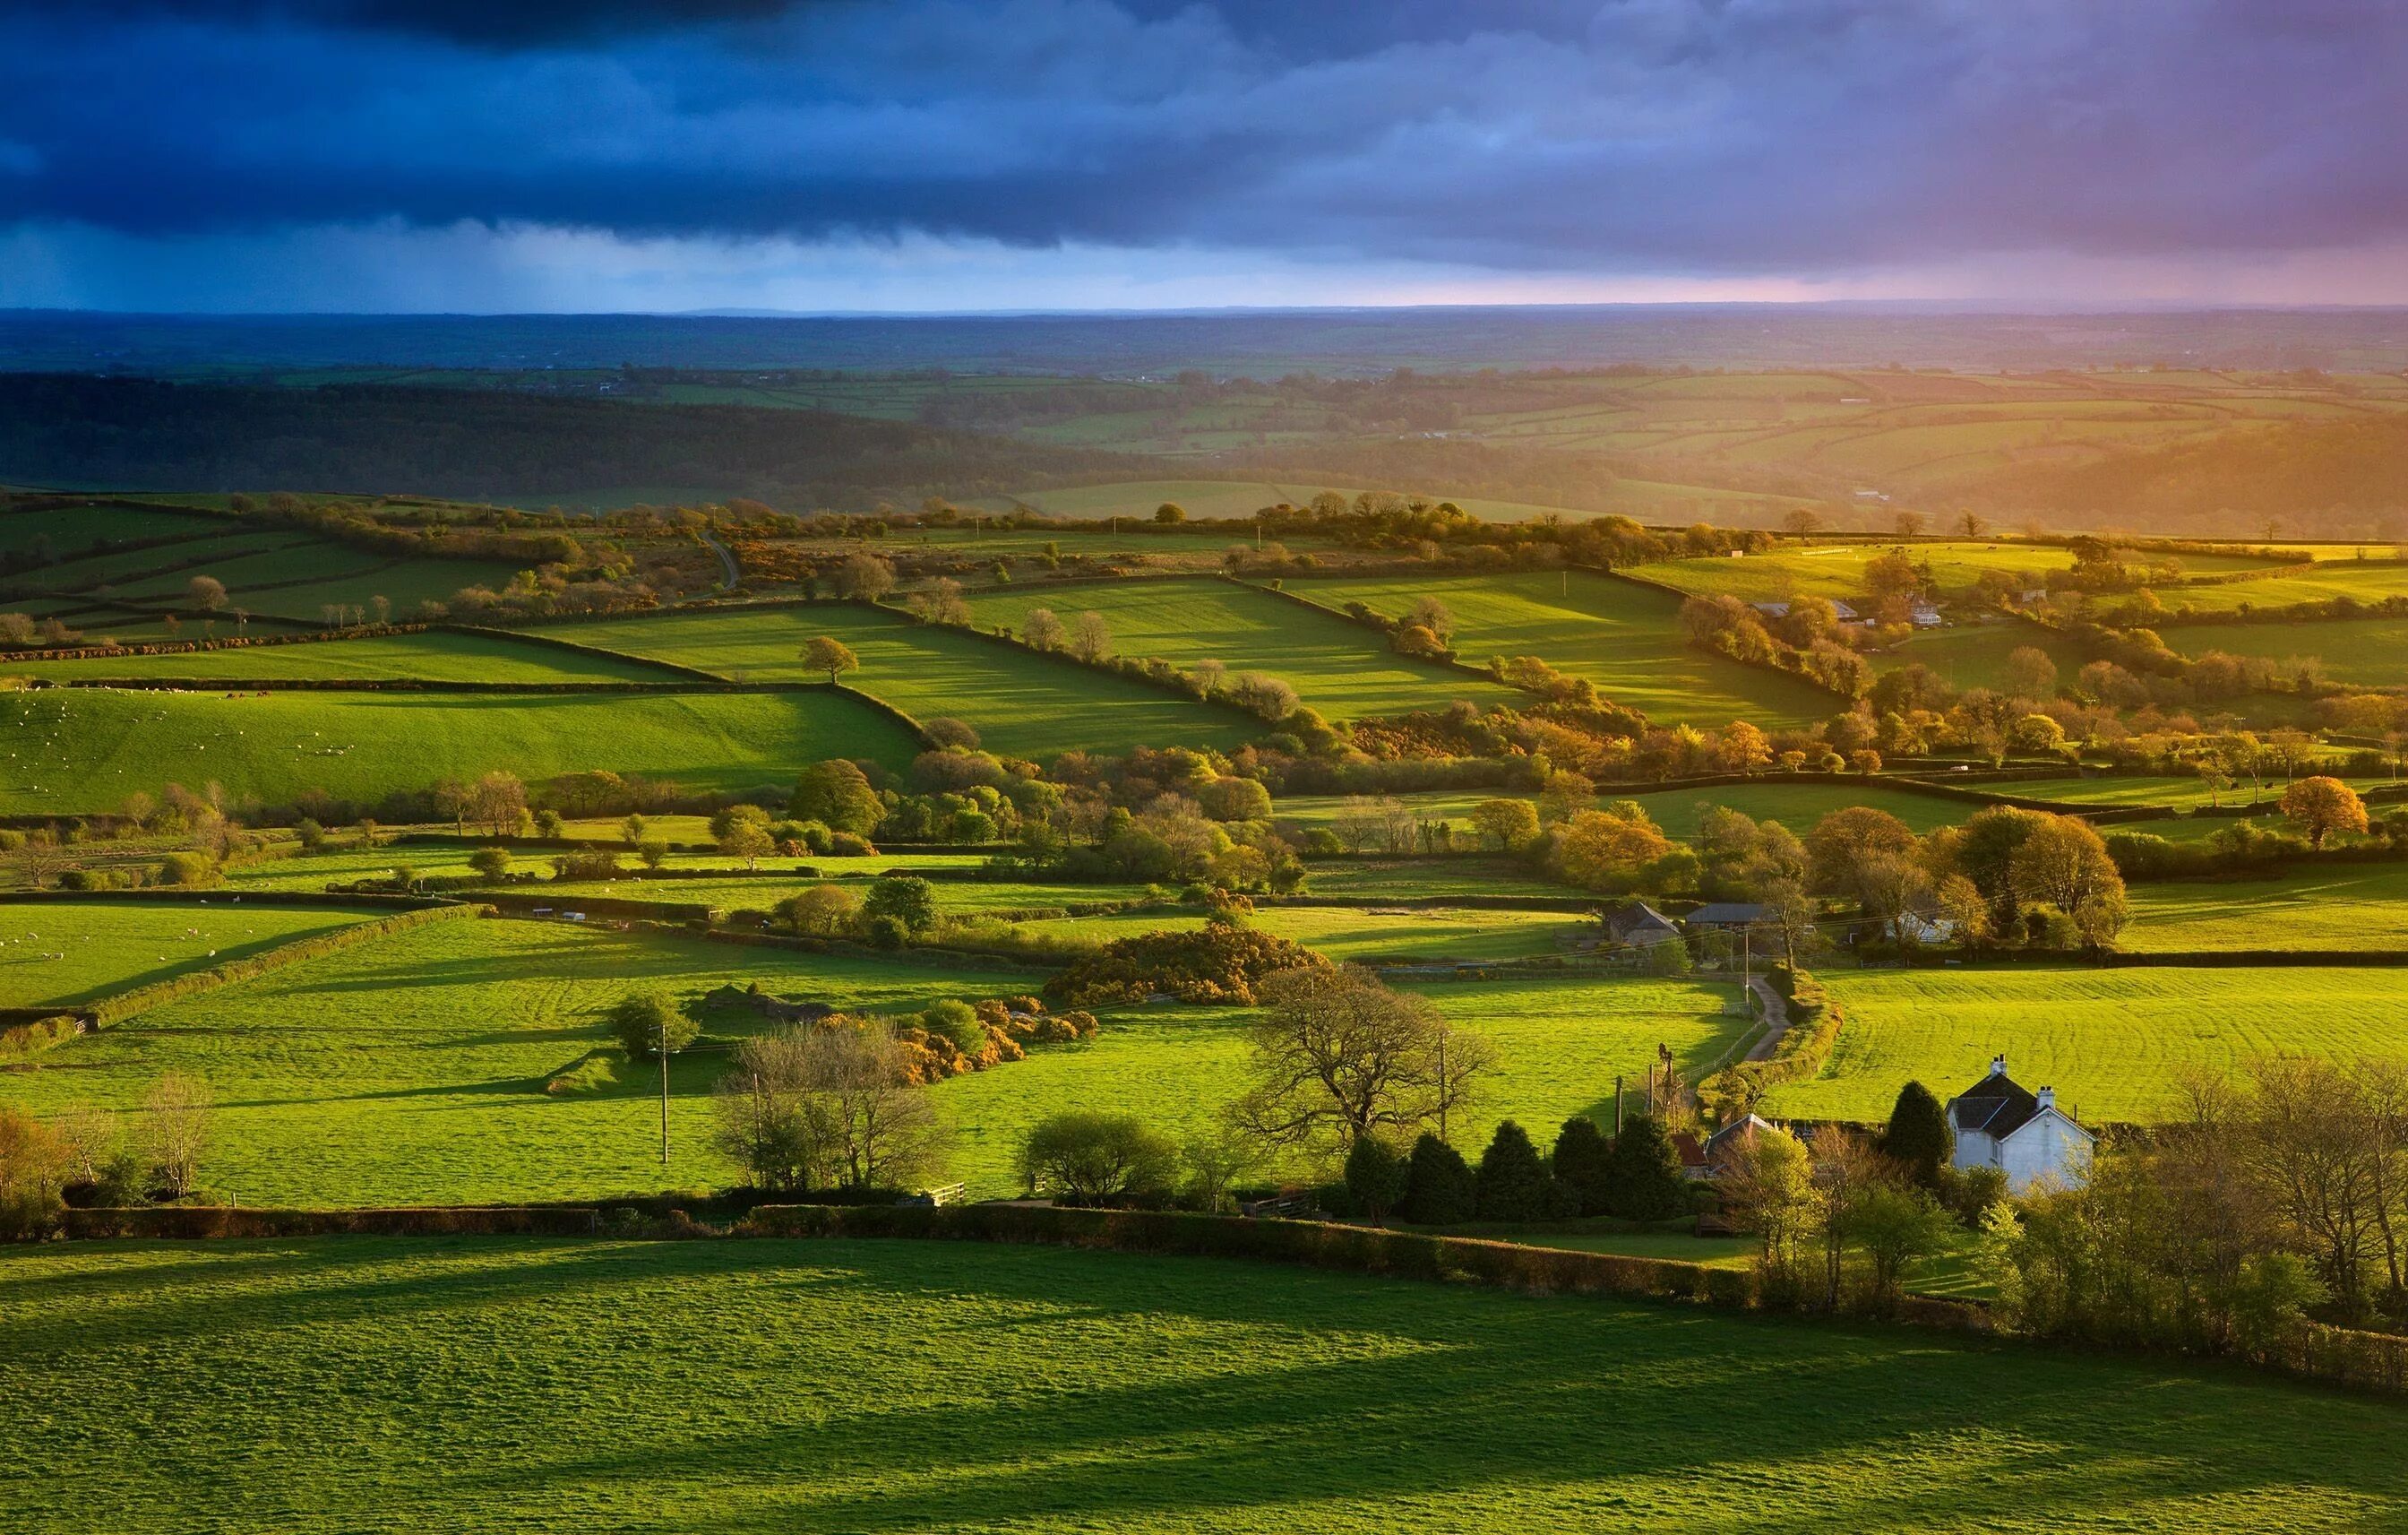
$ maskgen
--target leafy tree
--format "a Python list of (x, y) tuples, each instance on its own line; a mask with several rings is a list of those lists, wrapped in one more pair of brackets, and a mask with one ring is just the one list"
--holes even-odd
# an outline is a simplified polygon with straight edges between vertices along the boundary
[(143, 1140), (158, 1193), (165, 1199), (180, 1198), (191, 1193), (197, 1184), (199, 1161), (208, 1138), (213, 1097), (206, 1083), (190, 1075), (170, 1072), (160, 1077), (144, 1100)]
[(192, 607), (209, 612), (215, 612), (222, 609), (227, 599), (227, 590), (219, 579), (206, 575), (195, 575), (187, 582), (187, 599)]
[(2297, 780), (2287, 786), (2281, 799), (2281, 811), (2308, 838), (2312, 847), (2320, 850), (2327, 837), (2337, 831), (2364, 834), (2370, 823), (2364, 803), (2355, 788), (2337, 779), (2322, 775)]
[(1676, 1153), (1661, 1126), (1653, 1115), (1640, 1114), (1627, 1118), (1620, 1134), (1614, 1139), (1607, 1177), (1607, 1206), (1609, 1213), (1633, 1220), (1663, 1220), (1678, 1213), (1686, 1206), (1685, 1189)]
[(1476, 1177), (1475, 1207), (1480, 1219), (1494, 1221), (1525, 1221), (1543, 1218), (1547, 1213), (1549, 1174), (1527, 1133), (1513, 1120), (1500, 1122), (1481, 1159)]
[(1093, 665), (1109, 656), (1111, 649), (1111, 639), (1108, 624), (1099, 613), (1091, 610), (1079, 613), (1069, 642), (1071, 652), (1079, 660)]
[(835, 577), (836, 589), (840, 595), (853, 599), (874, 601), (893, 591), (896, 585), (896, 575), (891, 563), (877, 555), (864, 552), (849, 555), (839, 567)]
[(565, 820), (557, 811), (547, 808), (535, 812), (533, 818), (536, 832), (540, 837), (548, 839), (559, 839), (565, 834)]
[(1868, 1259), (1867, 1297), (1877, 1309), (1893, 1305), (1901, 1291), (1903, 1273), (1913, 1262), (1943, 1250), (1956, 1227), (1954, 1219), (1927, 1188), (1900, 1188), (1877, 1184), (1866, 1188), (1851, 1207), (1844, 1222), (1848, 1240)]
[(1482, 801), (1471, 810), (1470, 819), (1483, 836), (1500, 851), (1518, 851), (1535, 842), (1541, 832), (1536, 807), (1526, 799), (1499, 797)]
[(787, 904), (787, 912), (798, 934), (814, 937), (835, 937), (853, 928), (860, 914), (861, 900), (840, 885), (824, 882), (797, 894)]
[(1672, 852), (1672, 844), (1643, 812), (1631, 817), (1608, 811), (1584, 811), (1573, 815), (1564, 827), (1558, 853), (1559, 867), (1566, 881), (1587, 890), (1609, 891), (1634, 889), (1643, 882), (1648, 868)]
[(1406, 1192), (1398, 1212), (1408, 1220), (1424, 1225), (1456, 1225), (1472, 1219), (1476, 1212), (1476, 1183), (1472, 1170), (1458, 1152), (1432, 1133), (1423, 1133), (1415, 1141), (1409, 1159)]
[(1179, 1146), (1135, 1116), (1089, 1111), (1070, 1111), (1048, 1116), (1030, 1129), (1019, 1151), (1018, 1169), (1029, 1193), (1049, 1193), (1061, 1202), (1086, 1205), (1161, 1198), (1172, 1188), (1181, 1166)]
[(1576, 1115), (1567, 1120), (1558, 1133), (1553, 1151), (1554, 1176), (1570, 1185), (1579, 1198), (1582, 1215), (1601, 1215), (1607, 1213), (1612, 1145), (1596, 1121), (1587, 1115)]
[(832, 829), (866, 836), (874, 831), (885, 810), (859, 767), (848, 760), (833, 759), (816, 764), (801, 775), (789, 803), (789, 813), (800, 819), (821, 821)]
[(1067, 631), (1059, 617), (1049, 609), (1037, 608), (1029, 610), (1022, 621), (1021, 637), (1025, 644), (1041, 651), (1060, 650), (1066, 644)]
[(811, 638), (800, 653), (801, 661), (811, 670), (825, 673), (831, 684), (835, 683), (841, 673), (858, 670), (860, 664), (858, 656), (849, 646), (830, 637), (822, 636)]
[(676, 1000), (661, 991), (632, 993), (614, 1005), (609, 1016), (610, 1031), (630, 1057), (656, 1056), (663, 1053), (676, 1054), (689, 1046), (699, 1034), (698, 1026)]
[(884, 917), (900, 923), (908, 934), (917, 935), (935, 926), (939, 916), (934, 889), (929, 881), (914, 876), (877, 880), (872, 885), (862, 909), (864, 920), (874, 923)]
[(2009, 883), (2014, 895), (2021, 900), (2045, 903), (2070, 914), (2077, 912), (2086, 901), (2111, 896), (2120, 901), (2125, 884), (2100, 835), (2086, 822), (2071, 816), (2045, 816), (2016, 847), (2009, 862)]
[(1900, 1088), (1882, 1139), (1881, 1151), (1906, 1169), (1919, 1186), (1938, 1191), (1942, 1184), (1942, 1172), (1953, 1155), (1953, 1136), (1942, 1107), (1936, 1096), (1919, 1081), (1911, 1081)]
[(758, 805), (738, 804), (726, 807), (715, 813), (710, 822), (710, 829), (719, 850), (726, 855), (743, 858), (748, 868), (753, 868), (760, 856), (773, 850), (767, 811)]
[(498, 847), (489, 847), (477, 850), (468, 860), (470, 867), (486, 881), (498, 882), (509, 873), (511, 862), (511, 855), (508, 849)]
[(1184, 508), (1174, 502), (1164, 502), (1155, 509), (1153, 519), (1157, 524), (1173, 525), (1184, 523), (1188, 515)]
[(326, 840), (326, 832), (324, 826), (313, 818), (306, 816), (297, 821), (294, 828), (298, 844), (305, 853), (314, 854), (322, 850)]
[(1355, 1209), (1376, 1222), (1383, 1221), (1407, 1194), (1410, 1169), (1407, 1160), (1376, 1137), (1366, 1136), (1356, 1140), (1345, 1162), (1344, 1179)]

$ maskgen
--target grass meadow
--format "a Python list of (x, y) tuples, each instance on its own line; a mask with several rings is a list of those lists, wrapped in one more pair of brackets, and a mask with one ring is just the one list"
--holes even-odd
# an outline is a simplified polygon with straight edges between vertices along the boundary
[(564, 638), (753, 681), (808, 680), (798, 653), (815, 636), (834, 637), (853, 649), (863, 665), (845, 681), (921, 719), (953, 716), (974, 726), (988, 748), (1009, 755), (1049, 758), (1068, 749), (1122, 753), (1137, 745), (1185, 744), (1202, 748), (1233, 749), (1257, 731), (1246, 717), (1061, 660), (1039, 657), (891, 612), (851, 604), (831, 603), (810, 607), (667, 614), (582, 624), (555, 631)]
[(0, 902), (0, 1008), (75, 1007), (118, 993), (266, 952), (284, 943), (353, 925), (380, 913), (318, 907), (278, 907), (254, 899), (236, 904), (220, 897), (206, 905), (45, 898), (37, 901)]
[(2072, 567), (2071, 552), (2061, 547), (1984, 541), (1920, 543), (1899, 546), (1869, 540), (1808, 547), (1784, 545), (1763, 553), (1734, 557), (1697, 557), (1636, 567), (1634, 573), (1696, 595), (1738, 596), (1750, 602), (1784, 600), (1808, 595), (1844, 599), (1866, 595), (1865, 567), (1893, 547), (1906, 547), (1919, 563), (1929, 563), (1937, 585), (1943, 591), (1970, 588), (1983, 573), (1994, 571), (2035, 576)]
[(2190, 587), (2161, 589), (2157, 595), (2168, 610), (2227, 613), (2243, 608), (2261, 610), (2328, 601), (2345, 595), (2364, 603), (2408, 595), (2408, 561), (2338, 559), (2320, 563), (2315, 568), (2244, 581)]
[(2408, 950), (2408, 867), (2394, 865), (2310, 865), (2287, 868), (2272, 878), (2206, 882), (2170, 882), (2133, 884), (2128, 891), (2132, 921), (2118, 939), (2122, 947), (2138, 951), (2173, 952), (2232, 949), (2274, 950)]
[(2388, 1528), (2408, 1518), (2395, 1405), (2169, 1361), (2014, 1350), (1910, 1329), (1828, 1326), (1592, 1298), (1538, 1297), (1216, 1260), (969, 1243), (812, 1241), (651, 1242), (328, 1239), (308, 1242), (105, 1243), (0, 1253), (0, 1392), (46, 1445), (0, 1486), (0, 1523), (32, 1535), (178, 1528), (373, 1532), (424, 1529), (809, 1531), (1488, 1531), (1766, 1528), (1926, 1530), (2330, 1531)]
[[(1558, 954), (1576, 934), (1596, 931), (1596, 925), (1568, 913), (1419, 909), (1387, 911), (1341, 908), (1265, 906), (1253, 914), (1254, 928), (1304, 944), (1342, 964), (1422, 963), (1445, 960), (1484, 962)], [(1099, 916), (1051, 919), (1025, 925), (1033, 932), (1102, 941), (1159, 930), (1200, 928), (1206, 920), (1201, 912), (1140, 911)]]
[(1457, 623), (1454, 642), (1464, 659), (1482, 666), (1492, 656), (1540, 655), (1560, 669), (1589, 679), (1604, 695), (1667, 723), (1718, 724), (1743, 718), (1766, 726), (1809, 724), (1839, 710), (1836, 698), (1784, 674), (1747, 666), (1684, 644), (1677, 625), (1678, 599), (1637, 583), (1574, 570), (1480, 575), (1318, 579), (1295, 582), (1295, 590), (1335, 606), (1356, 600), (1387, 616), (1400, 616), (1421, 595), (1445, 602)]
[(1233, 672), (1260, 671), (1288, 681), (1305, 702), (1335, 720), (1443, 708), (1454, 701), (1505, 702), (1523, 696), (1498, 684), (1392, 653), (1382, 636), (1341, 618), (1317, 612), (1274, 595), (1219, 581), (1177, 579), (1059, 588), (1024, 587), (981, 593), (971, 602), (978, 623), (1018, 627), (1031, 609), (1051, 609), (1068, 625), (1086, 610), (1099, 613), (1110, 628), (1114, 653), (1129, 657), (1157, 656), (1182, 666), (1216, 658)]
[(113, 808), (136, 790), (156, 795), (166, 782), (221, 783), (231, 796), (286, 802), (308, 787), (360, 801), (502, 768), (529, 781), (597, 767), (669, 780), (699, 788), (738, 789), (790, 780), (802, 766), (828, 757), (871, 757), (900, 768), (918, 745), (898, 723), (858, 699), (833, 693), (539, 696), (291, 692), (235, 696), (206, 693), (56, 689), (0, 697), (0, 812), (65, 814)]
[(1774, 1090), (1769, 1112), (1802, 1117), (1882, 1121), (1904, 1083), (1918, 1079), (1944, 1099), (1979, 1078), (1991, 1056), (2003, 1052), (2019, 1082), (2057, 1087), (2060, 1103), (2085, 1121), (2152, 1121), (2174, 1108), (2179, 1076), (2187, 1069), (2227, 1070), (2260, 1053), (2294, 1052), (2335, 1058), (2408, 1059), (2408, 989), (2399, 969), (2377, 968), (1953, 968), (1817, 972), (1847, 1016), (1830, 1062), (1817, 1078)]
[(1897, 646), (1870, 655), (1878, 669), (1890, 670), (1915, 664), (1926, 666), (1957, 690), (1980, 687), (2002, 692), (2007, 684), (2007, 664), (2016, 650), (2033, 648), (2047, 655), (2057, 667), (2061, 685), (2072, 681), (2087, 660), (2077, 645), (2060, 634), (2024, 623), (1999, 622), (1956, 624), (1918, 632)]
[[(1692, 839), (1706, 810), (1718, 806), (1738, 810), (1758, 819), (1775, 819), (1801, 837), (1827, 813), (1855, 806), (1870, 806), (1895, 814), (1919, 833), (1961, 821), (1982, 807), (1977, 803), (1869, 781), (1863, 783), (1766, 782), (1648, 791), (1609, 787), (1598, 796), (1600, 805), (1628, 800), (1640, 805), (1672, 839)], [(1472, 832), (1471, 812), (1480, 803), (1495, 797), (1529, 798), (1529, 795), (1507, 791), (1467, 790), (1405, 794), (1393, 796), (1417, 812), (1451, 822), (1461, 835)], [(1276, 800), (1273, 819), (1301, 828), (1332, 826), (1349, 812), (1350, 796), (1295, 796)]]
[(675, 673), (595, 652), (580, 653), (493, 636), (426, 632), (347, 639), (175, 653), (13, 663), (9, 671), (62, 682), (94, 680), (189, 680), (236, 682), (263, 680), (409, 680), (544, 684), (564, 681), (668, 681)]
[(2214, 651), (2280, 661), (2312, 657), (2323, 662), (2323, 675), (2331, 681), (2373, 687), (2394, 687), (2408, 680), (2408, 618), (2365, 618), (2274, 624), (2250, 623), (2170, 625), (2161, 632), (2168, 644), (2186, 655), (2196, 656)]

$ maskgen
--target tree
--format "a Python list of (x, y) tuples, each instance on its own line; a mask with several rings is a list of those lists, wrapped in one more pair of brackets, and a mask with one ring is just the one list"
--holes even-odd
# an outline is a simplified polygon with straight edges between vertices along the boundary
[(1955, 1227), (1954, 1220), (1927, 1188), (1903, 1188), (1878, 1183), (1868, 1187), (1850, 1208), (1843, 1225), (1848, 1239), (1867, 1258), (1866, 1295), (1875, 1309), (1886, 1309), (1895, 1303), (1901, 1291), (1904, 1272), (1913, 1262), (1944, 1249)]
[(1099, 613), (1091, 610), (1079, 613), (1069, 643), (1071, 652), (1079, 660), (1091, 665), (1098, 663), (1110, 655), (1112, 647), (1109, 625)]
[(74, 1148), (67, 1138), (14, 1105), (0, 1103), (0, 1239), (12, 1240), (50, 1235), (58, 1223), (63, 1193), (73, 1172)]
[(517, 776), (501, 770), (483, 774), (469, 791), (465, 813), (489, 836), (499, 838), (516, 834), (527, 818), (527, 798), (524, 785)]
[(1526, 1131), (1515, 1122), (1508, 1119), (1498, 1126), (1481, 1159), (1475, 1180), (1475, 1207), (1479, 1219), (1493, 1221), (1526, 1221), (1544, 1218), (1548, 1212), (1550, 1175)]
[(1408, 609), (1401, 622), (1402, 625), (1419, 627), (1426, 630), (1442, 643), (1450, 639), (1455, 628), (1455, 619), (1446, 605), (1436, 596), (1425, 595), (1417, 598)]
[(1155, 509), (1153, 518), (1156, 524), (1173, 525), (1184, 523), (1187, 519), (1186, 509), (1175, 502), (1164, 502)]
[(1176, 1180), (1181, 1161), (1179, 1146), (1135, 1116), (1089, 1111), (1069, 1111), (1051, 1115), (1031, 1127), (1022, 1142), (1016, 1165), (1028, 1193), (1051, 1193), (1058, 1202), (1089, 1206), (1167, 1196)]
[(689, 1046), (699, 1034), (698, 1026), (675, 999), (661, 991), (651, 991), (625, 995), (611, 1008), (609, 1017), (611, 1033), (632, 1059), (678, 1054)]
[(1628, 1219), (1661, 1220), (1679, 1213), (1687, 1200), (1676, 1153), (1658, 1121), (1651, 1114), (1631, 1115), (1613, 1142), (1607, 1182), (1608, 1212)]
[(2294, 780), (2286, 788), (2279, 804), (2283, 812), (2309, 839), (2312, 847), (2320, 850), (2328, 837), (2338, 830), (2364, 835), (2370, 824), (2365, 805), (2356, 790), (2344, 782), (2327, 775)]
[(1872, 807), (1854, 806), (1824, 815), (1805, 839), (1813, 889), (1863, 899), (1867, 871), (1879, 858), (1913, 859), (1919, 847), (1914, 832), (1896, 816)]
[(810, 639), (800, 653), (800, 658), (806, 667), (813, 671), (825, 673), (830, 683), (834, 684), (840, 674), (859, 669), (860, 664), (857, 654), (847, 645), (830, 637), (821, 636)]
[(1482, 836), (1499, 851), (1519, 851), (1536, 841), (1541, 832), (1536, 807), (1527, 799), (1500, 797), (1483, 800), (1472, 809), (1469, 818)]
[(720, 852), (729, 856), (743, 858), (748, 869), (754, 868), (758, 858), (773, 849), (767, 811), (758, 805), (738, 804), (724, 808), (710, 818), (710, 830)]
[(848, 759), (830, 759), (804, 770), (789, 801), (788, 813), (800, 819), (820, 821), (832, 829), (867, 837), (884, 814), (884, 807), (860, 768)]
[(1048, 652), (1061, 649), (1066, 641), (1067, 631), (1059, 618), (1050, 609), (1037, 608), (1029, 610), (1022, 621), (1021, 637), (1025, 643), (1038, 650)]
[(735, 1069), (718, 1084), (716, 1144), (752, 1172), (756, 1186), (774, 1188), (895, 1188), (932, 1171), (942, 1162), (943, 1132), (923, 1088), (911, 1082), (896, 1041), (882, 1030), (838, 1018), (822, 1025), (748, 1039), (738, 1048)]
[(1795, 1303), (1804, 1298), (1805, 1251), (1822, 1205), (1806, 1147), (1785, 1129), (1759, 1129), (1747, 1140), (1716, 1184), (1724, 1208), (1741, 1227), (1756, 1235), (1758, 1285), (1767, 1304)]
[(1608, 811), (1584, 811), (1573, 815), (1565, 825), (1556, 854), (1561, 873), (1569, 882), (1588, 890), (1605, 892), (1636, 889), (1648, 867), (1672, 851), (1672, 844), (1644, 813), (1627, 817)]
[(483, 879), (489, 882), (499, 882), (507, 876), (510, 868), (511, 855), (508, 849), (499, 847), (488, 847), (477, 850), (468, 860), (470, 867)]
[(158, 1195), (165, 1199), (183, 1198), (196, 1187), (200, 1158), (208, 1141), (213, 1099), (208, 1085), (196, 1077), (170, 1071), (156, 1082), (144, 1100), (143, 1140)]
[(1882, 1138), (1881, 1148), (1884, 1154), (1901, 1166), (1918, 1185), (1936, 1192), (1942, 1185), (1942, 1169), (1948, 1165), (1953, 1155), (1953, 1135), (1941, 1102), (1920, 1081), (1911, 1081), (1900, 1088)]
[(1418, 997), (1391, 991), (1363, 968), (1313, 967), (1274, 971), (1258, 987), (1266, 1003), (1246, 1025), (1252, 1083), (1231, 1111), (1238, 1126), (1275, 1145), (1333, 1144), (1344, 1151), (1364, 1135), (1406, 1135), (1460, 1111), (1490, 1056), (1484, 1040), (1455, 1030), (1432, 1004)]
[(2045, 701), (2055, 696), (2059, 669), (2046, 653), (2035, 647), (2023, 646), (2011, 653), (2004, 668), (2003, 679), (2007, 690), (2012, 696)]
[(824, 882), (813, 886), (794, 897), (788, 904), (789, 916), (798, 933), (812, 937), (834, 937), (852, 929), (860, 914), (861, 900), (840, 885)]
[(1570, 1186), (1580, 1201), (1579, 1213), (1585, 1215), (1606, 1214), (1612, 1157), (1612, 1143), (1595, 1120), (1584, 1114), (1568, 1119), (1559, 1131), (1553, 1149), (1552, 1161), (1554, 1175)]
[(1407, 1195), (1410, 1170), (1408, 1161), (1377, 1137), (1366, 1136), (1357, 1140), (1347, 1155), (1344, 1171), (1345, 1183), (1355, 1209), (1377, 1223), (1383, 1221)]
[(872, 922), (888, 917), (899, 923), (907, 932), (915, 935), (934, 927), (938, 920), (938, 909), (931, 882), (915, 875), (876, 880), (862, 908), (863, 920)]
[(893, 591), (896, 583), (894, 568), (887, 560), (862, 551), (848, 556), (839, 566), (835, 578), (836, 589), (841, 596), (859, 600), (874, 601)]
[(1474, 1218), (1476, 1187), (1473, 1172), (1457, 1152), (1433, 1133), (1425, 1133), (1417, 1137), (1409, 1158), (1406, 1193), (1398, 1211), (1407, 1220), (1425, 1225), (1457, 1225)]
[(206, 575), (195, 575), (187, 582), (187, 599), (192, 607), (213, 613), (222, 609), (227, 599), (227, 590), (219, 579)]
[(2086, 822), (2072, 816), (2045, 816), (2015, 847), (2009, 863), (2009, 884), (2017, 899), (2047, 903), (2071, 915), (2094, 897), (2123, 897), (2124, 882), (2098, 833)]
[(956, 998), (944, 998), (934, 1003), (918, 1015), (919, 1026), (926, 1034), (946, 1039), (966, 1054), (975, 1054), (986, 1045), (986, 1034), (976, 1010), (968, 1003)]

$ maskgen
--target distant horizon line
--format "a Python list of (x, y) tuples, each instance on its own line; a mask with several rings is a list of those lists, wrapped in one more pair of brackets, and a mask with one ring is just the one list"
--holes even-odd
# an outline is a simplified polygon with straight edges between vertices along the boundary
[(36, 317), (214, 322), (385, 320), (394, 321), (653, 319), (679, 320), (848, 321), (1228, 318), (1289, 316), (1513, 313), (1658, 313), (1739, 311), (1842, 311), (1977, 318), (2109, 318), (2130, 315), (2408, 313), (2408, 303), (2253, 303), (2130, 299), (2097, 302), (1841, 298), (1837, 299), (1252, 305), (1073, 308), (1034, 307), (954, 309), (798, 309), (720, 307), (681, 309), (301, 309), (288, 310), (131, 309), (28, 306), (0, 307), (0, 320)]

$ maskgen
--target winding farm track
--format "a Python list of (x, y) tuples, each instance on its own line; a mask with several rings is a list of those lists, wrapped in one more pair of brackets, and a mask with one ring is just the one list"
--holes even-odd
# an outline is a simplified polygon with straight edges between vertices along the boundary
[(1760, 1061), (1771, 1059), (1789, 1026), (1785, 1001), (1766, 978), (1756, 976), (1749, 979), (1748, 985), (1760, 1001), (1768, 1026), (1762, 1036), (1749, 1051), (1744, 1059), (1751, 1061)]
[(735, 557), (715, 536), (707, 531), (697, 531), (697, 538), (718, 556), (724, 570), (724, 578), (721, 584), (723, 590), (731, 589), (740, 581), (740, 572)]

